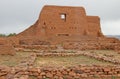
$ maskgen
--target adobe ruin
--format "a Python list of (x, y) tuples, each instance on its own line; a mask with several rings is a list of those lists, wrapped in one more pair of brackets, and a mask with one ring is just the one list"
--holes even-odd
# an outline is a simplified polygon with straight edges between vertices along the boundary
[[(14, 45), (16, 46), (21, 45), (42, 45), (53, 45), (62, 44), (64, 48), (69, 49), (116, 49), (115, 46), (119, 47), (120, 44), (118, 39), (112, 38), (108, 38), (103, 35), (101, 31), (100, 23), (100, 19), (99, 16), (90, 16), (86, 15), (86, 12), (84, 8), (82, 7), (78, 7), (60, 6), (51, 6), (47, 5), (45, 6), (44, 6), (36, 23), (24, 31), (20, 33), (14, 37), (11, 37), (9, 38), (13, 44)], [(116, 44), (117, 42), (117, 46)]]
[[(105, 37), (102, 33), (101, 31), (100, 24), (100, 18), (97, 16), (87, 16), (84, 8), (82, 7), (76, 7), (56, 6), (44, 6), (36, 23), (24, 31), (20, 33), (15, 36), (4, 38), (0, 38), (0, 54), (11, 54), (15, 53), (15, 49), (19, 53), (34, 52), (32, 53), (28, 53), (31, 54), (27, 57), (25, 54), (25, 60), (19, 62), (21, 63), (14, 67), (0, 66), (0, 79), (9, 79), (7, 78), (16, 79), (29, 79), (29, 77), (41, 79), (44, 78), (58, 78), (56, 79), (63, 78), (71, 79), (76, 78), (82, 78), (87, 79), (85, 78), (93, 79), (97, 77), (100, 79), (103, 78), (109, 78), (116, 76), (120, 76), (120, 65), (119, 67), (120, 62), (119, 59), (115, 59), (117, 54), (113, 55), (112, 55), (106, 52), (107, 54), (97, 54), (97, 52), (92, 51), (88, 52), (84, 51), (79, 51), (78, 49), (82, 50), (97, 49), (105, 49), (120, 50), (120, 42), (118, 39)], [(51, 56), (49, 57), (56, 56), (64, 56), (62, 57), (71, 56), (80, 56), (78, 55), (86, 56), (90, 58), (94, 58), (98, 60), (109, 62), (116, 64), (115, 66), (110, 65), (106, 66), (92, 65), (89, 66), (88, 64), (84, 65), (80, 64), (72, 67), (64, 67), (64, 66), (59, 68), (55, 67), (37, 67), (34, 65), (38, 56), (43, 56), (41, 57), (47, 56)], [(65, 48), (61, 51), (57, 47), (58, 45), (64, 47), (62, 48)], [(77, 50), (73, 51), (65, 50), (64, 49), (77, 49)], [(35, 49), (43, 49), (41, 50), (33, 50)], [(21, 59), (24, 57), (20, 58)]]
[[(64, 40), (67, 38), (72, 37), (70, 38), (76, 37), (87, 36), (91, 36), (98, 37), (103, 36), (102, 31), (101, 33), (100, 22), (100, 18), (97, 16), (87, 16), (84, 8), (82, 7), (74, 7), (58, 6), (50, 6), (46, 5), (48, 6), (44, 6), (40, 14), (39, 18), (36, 23), (29, 28), (17, 35), (17, 37), (21, 39), (21, 40), (26, 39), (27, 39), (28, 42), (28, 39), (36, 38), (37, 39), (51, 41), (53, 42), (52, 39), (56, 38), (62, 38)], [(56, 41), (54, 39), (54, 43), (55, 42), (59, 40), (56, 39)]]

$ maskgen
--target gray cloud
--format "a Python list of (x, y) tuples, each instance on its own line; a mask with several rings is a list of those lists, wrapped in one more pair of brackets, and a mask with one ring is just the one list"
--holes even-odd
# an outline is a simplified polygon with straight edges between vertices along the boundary
[[(9, 33), (14, 32), (18, 33), (22, 31), (27, 28), (35, 22), (38, 18), (40, 11), (44, 5), (56, 5), (73, 6), (83, 6), (87, 9), (86, 10), (87, 15), (95, 15), (100, 16), (101, 20), (102, 30), (104, 34), (120, 34), (120, 33), (118, 29), (120, 29), (119, 24), (120, 26), (120, 4), (120, 0), (68, 0), (70, 1), (66, 0), (0, 0), (0, 33)], [(113, 30), (114, 27), (114, 32)]]

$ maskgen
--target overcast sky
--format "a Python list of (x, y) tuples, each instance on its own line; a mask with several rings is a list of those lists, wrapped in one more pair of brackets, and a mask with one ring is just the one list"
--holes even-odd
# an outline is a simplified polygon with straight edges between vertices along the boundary
[(56, 5), (73, 6), (83, 6), (86, 10), (87, 15), (93, 15), (100, 16), (101, 20), (101, 24), (102, 32), (106, 35), (120, 35), (120, 0), (0, 0), (0, 33), (18, 33), (26, 29), (27, 28), (31, 25), (35, 23), (38, 18), (39, 15), (41, 10), (44, 5)]

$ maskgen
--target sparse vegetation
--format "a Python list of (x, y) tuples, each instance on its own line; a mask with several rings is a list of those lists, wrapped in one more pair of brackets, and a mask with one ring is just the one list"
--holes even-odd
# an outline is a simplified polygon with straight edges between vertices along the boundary
[(6, 37), (15, 36), (17, 34), (15, 33), (9, 33), (11, 34), (6, 35), (8, 34), (0, 34), (0, 37)]
[[(55, 56), (45, 57), (39, 56), (37, 57), (34, 63), (34, 66), (65, 66), (65, 67), (78, 65), (82, 64), (87, 65), (115, 65), (112, 63), (107, 62), (96, 60), (98, 59), (91, 58), (86, 56), (82, 56), (83, 55), (79, 56), (64, 56), (66, 57), (57, 56), (59, 57)], [(16, 55), (12, 56), (6, 55), (0, 55), (0, 65), (15, 66), (21, 63), (23, 63), (23, 62), (28, 60), (28, 58), (32, 52), (17, 52)], [(120, 56), (115, 52), (111, 50), (112, 51), (108, 50), (110, 51), (104, 50), (94, 50), (94, 53), (93, 50), (89, 50), (89, 54), (90, 53), (91, 53), (90, 51), (93, 51), (91, 52), (96, 54), (94, 55), (99, 55), (104, 57), (105, 56), (106, 56), (113, 59), (119, 60), (120, 58)], [(70, 53), (74, 53), (74, 51), (67, 51), (68, 54), (68, 52)]]
[(27, 61), (30, 54), (31, 53), (25, 52), (17, 52), (14, 56), (6, 55), (0, 55), (0, 65), (13, 66), (20, 65), (18, 64), (25, 62), (23, 61)]
[(119, 53), (113, 50), (87, 50), (88, 53), (89, 51), (89, 53), (97, 55), (103, 57), (109, 57), (112, 61), (113, 59), (119, 61), (120, 57)]
[(37, 77), (32, 75), (31, 76), (30, 74), (29, 79), (37, 79)]
[(7, 35), (8, 37), (13, 36), (17, 35), (15, 34), (17, 33), (9, 33), (11, 34)]
[(102, 61), (99, 61), (93, 58), (91, 58), (84, 56), (75, 56), (61, 57), (53, 57), (55, 56), (48, 57), (44, 57), (40, 56), (38, 57), (37, 57), (34, 65), (37, 66), (65, 66), (66, 67), (78, 65), (82, 64), (87, 65), (114, 65), (111, 63), (106, 62)]
[(0, 34), (0, 37), (6, 37), (6, 35), (4, 34)]
[[(91, 73), (92, 72), (96, 72), (93, 74), (93, 78), (91, 77), (90, 79), (101, 79), (101, 77), (95, 74), (98, 74), (100, 72), (102, 72), (104, 73), (102, 74), (106, 74), (103, 72), (111, 72), (111, 70), (112, 69), (116, 71), (116, 70), (111, 67), (115, 65), (116, 64), (112, 63), (98, 60), (97, 59), (86, 56), (81, 55), (75, 56), (43, 56), (37, 55), (36, 57), (36, 53), (30, 52), (29, 51), (28, 49), (26, 52), (17, 52), (16, 55), (12, 56), (8, 55), (0, 55), (0, 65), (5, 66), (15, 67), (15, 66), (19, 67), (23, 66), (21, 67), (25, 67), (34, 66), (32, 67), (34, 68), (30, 67), (31, 71), (27, 70), (33, 74), (38, 73), (36, 74), (40, 73), (38, 68), (40, 67), (41, 68), (43, 67), (48, 68), (47, 72), (42, 69), (40, 71), (44, 73), (45, 74), (44, 77), (43, 76), (39, 76), (43, 78), (42, 79), (50, 79), (52, 78), (48, 77), (48, 75), (52, 75), (51, 77), (53, 76), (54, 78), (53, 73), (52, 74), (50, 70), (49, 72), (49, 67), (51, 70), (51, 66), (53, 69), (54, 67), (59, 69), (59, 68), (63, 67), (64, 68), (73, 68), (73, 69), (77, 68), (78, 70), (75, 70), (75, 73), (74, 73), (73, 72), (68, 70), (67, 72), (70, 73), (68, 76), (72, 74), (73, 73), (73, 74), (78, 74), (79, 73), (79, 74), (83, 73), (87, 74), (86, 73), (90, 75)], [(93, 51), (91, 52), (90, 52), (91, 50), (89, 52), (91, 53), (102, 54), (105, 56), (111, 57), (115, 57), (109, 53), (111, 53), (111, 51), (99, 50), (92, 50)], [(30, 78), (28, 79), (36, 79), (39, 77), (35, 75), (27, 75), (28, 76), (24, 79)], [(115, 76), (117, 75), (112, 76), (113, 75), (106, 77), (103, 78), (108, 79), (119, 79), (120, 77)], [(74, 51), (72, 50), (68, 50), (70, 51), (66, 50), (68, 51), (64, 53), (73, 53), (74, 55)], [(79, 65), (80, 65), (86, 68), (83, 68), (79, 71)], [(112, 68), (111, 69), (106, 70), (108, 65)], [(66, 75), (65, 76), (64, 74), (63, 79), (68, 79)], [(61, 70), (60, 68), (60, 72), (66, 71), (66, 69), (61, 71)], [(97, 66), (100, 70), (99, 72), (98, 71), (98, 69), (96, 69)], [(77, 78), (73, 78), (75, 79), (79, 79), (78, 76)], [(36, 67), (37, 69), (39, 71), (36, 71)], [(84, 71), (88, 70), (88, 72), (86, 72)], [(104, 53), (104, 51), (106, 52), (108, 53)], [(29, 65), (27, 64), (25, 63), (29, 63)], [(114, 72), (113, 70), (112, 73), (114, 73)], [(29, 62), (32, 61), (32, 63)], [(85, 69), (87, 68), (88, 66), (88, 69)], [(86, 74), (85, 76), (87, 77)], [(103, 65), (103, 69), (102, 67)], [(95, 71), (93, 70), (95, 69)], [(20, 78), (22, 78), (21, 76)], [(21, 64), (23, 65), (20, 65)]]

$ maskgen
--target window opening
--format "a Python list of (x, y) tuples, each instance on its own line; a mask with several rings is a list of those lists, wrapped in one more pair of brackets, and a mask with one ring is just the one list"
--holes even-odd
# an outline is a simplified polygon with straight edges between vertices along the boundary
[(62, 13), (60, 16), (61, 19), (65, 21), (66, 21), (66, 14)]

